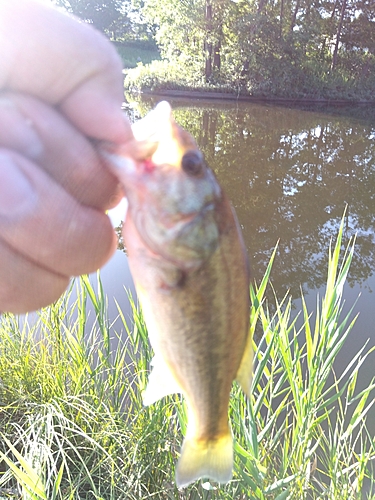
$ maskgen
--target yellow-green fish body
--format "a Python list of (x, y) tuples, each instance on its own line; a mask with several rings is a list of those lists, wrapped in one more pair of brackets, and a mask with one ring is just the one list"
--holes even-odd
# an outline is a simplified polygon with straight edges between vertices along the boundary
[(182, 487), (201, 477), (208, 477), (219, 482), (228, 482), (232, 475), (233, 453), (232, 438), (228, 417), (229, 397), (233, 380), (237, 378), (248, 395), (250, 390), (252, 362), (251, 340), (249, 336), (249, 274), (246, 254), (238, 223), (230, 204), (191, 136), (174, 122), (168, 104), (163, 102), (152, 113), (158, 129), (158, 146), (151, 159), (137, 162), (135, 166), (114, 156), (112, 160), (118, 165), (117, 174), (123, 184), (129, 205), (124, 227), (124, 237), (128, 251), (129, 263), (155, 355), (148, 385), (144, 395), (144, 403), (148, 405), (168, 394), (182, 393), (186, 399), (188, 410), (188, 426), (176, 472), (177, 485)]

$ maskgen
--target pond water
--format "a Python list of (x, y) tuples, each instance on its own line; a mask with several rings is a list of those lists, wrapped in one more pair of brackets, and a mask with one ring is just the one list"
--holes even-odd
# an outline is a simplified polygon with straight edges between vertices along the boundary
[[(328, 249), (331, 239), (336, 237), (341, 219), (346, 206), (344, 244), (356, 233), (355, 252), (345, 293), (346, 309), (350, 309), (361, 293), (354, 310), (360, 314), (337, 362), (336, 371), (340, 373), (363, 344), (370, 338), (369, 345), (375, 345), (375, 274), (375, 109), (354, 110), (356, 116), (342, 109), (314, 111), (245, 103), (222, 103), (170, 100), (176, 120), (193, 134), (236, 210), (250, 259), (253, 277), (258, 280), (262, 277), (275, 244), (279, 240), (278, 251), (271, 277), (277, 296), (281, 299), (288, 290), (294, 299), (295, 311), (299, 310), (302, 289), (310, 312), (315, 309), (317, 294), (323, 296), (326, 277)], [(131, 286), (130, 277), (123, 252), (118, 251), (117, 256), (103, 269), (102, 276), (107, 294), (125, 302), (126, 296), (122, 286)], [(134, 103), (130, 111), (133, 116), (142, 116), (161, 99), (150, 99)], [(373, 356), (363, 366), (360, 388), (369, 383), (374, 374)], [(375, 435), (375, 410), (370, 417), (371, 433)]]

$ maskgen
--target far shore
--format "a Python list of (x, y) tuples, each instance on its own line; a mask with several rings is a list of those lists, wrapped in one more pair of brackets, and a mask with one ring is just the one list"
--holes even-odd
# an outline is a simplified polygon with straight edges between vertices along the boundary
[(144, 95), (149, 95), (165, 97), (186, 98), (192, 98), (202, 100), (222, 100), (260, 103), (265, 102), (279, 104), (302, 105), (300, 104), (313, 105), (347, 106), (375, 106), (375, 100), (366, 100), (332, 99), (305, 97), (297, 98), (289, 98), (260, 96), (240, 95), (230, 93), (210, 91), (190, 90), (146, 90), (138, 93)]

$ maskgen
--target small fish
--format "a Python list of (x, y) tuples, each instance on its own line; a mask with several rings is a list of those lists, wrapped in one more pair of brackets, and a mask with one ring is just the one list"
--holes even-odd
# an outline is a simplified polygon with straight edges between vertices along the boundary
[[(129, 263), (155, 355), (153, 367), (144, 396), (144, 404), (149, 405), (169, 394), (181, 393), (186, 400), (188, 409), (188, 425), (176, 471), (177, 487), (184, 487), (203, 476), (224, 484), (231, 479), (233, 464), (233, 442), (228, 417), (229, 398), (233, 380), (237, 379), (246, 394), (250, 394), (252, 367), (252, 340), (249, 333), (249, 271), (245, 248), (235, 213), (212, 171), (207, 165), (193, 138), (174, 121), (169, 103), (162, 102), (142, 120), (132, 126), (136, 141), (114, 152), (106, 153), (107, 161), (122, 183), (128, 202), (128, 210), (124, 226), (124, 237), (128, 253)], [(138, 158), (134, 163), (129, 156)]]

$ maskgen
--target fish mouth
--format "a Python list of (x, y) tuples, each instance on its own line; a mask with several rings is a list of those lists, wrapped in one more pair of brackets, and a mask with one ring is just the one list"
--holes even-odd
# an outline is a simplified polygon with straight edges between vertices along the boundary
[(133, 140), (121, 146), (105, 142), (104, 141), (99, 144), (99, 153), (105, 164), (113, 174), (121, 180), (126, 179), (126, 175), (136, 174), (143, 171), (151, 171), (156, 168), (156, 164), (152, 160), (152, 156), (157, 148), (158, 144), (157, 142), (149, 141), (139, 141)]
[(140, 142), (143, 141), (160, 142), (161, 137), (165, 134), (165, 130), (169, 129), (172, 118), (172, 109), (170, 104), (166, 101), (162, 101), (157, 104), (155, 108), (149, 112), (145, 117), (132, 124), (132, 131), (135, 139)]

